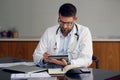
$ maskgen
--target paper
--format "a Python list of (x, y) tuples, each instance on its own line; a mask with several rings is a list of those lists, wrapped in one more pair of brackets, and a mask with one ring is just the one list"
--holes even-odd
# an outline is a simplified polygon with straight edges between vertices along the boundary
[(22, 79), (33, 78), (46, 77), (52, 77), (46, 72), (39, 72), (41, 73), (36, 73), (26, 74), (22, 73), (16, 74), (11, 74), (11, 80), (18, 79)]
[[(26, 80), (58, 80), (57, 77), (41, 77), (37, 78), (30, 78)], [(60, 80), (66, 80), (64, 78)]]
[(3, 67), (8, 67), (18, 65), (26, 65), (30, 66), (35, 65), (33, 62), (16, 62), (12, 63), (0, 63), (0, 68)]

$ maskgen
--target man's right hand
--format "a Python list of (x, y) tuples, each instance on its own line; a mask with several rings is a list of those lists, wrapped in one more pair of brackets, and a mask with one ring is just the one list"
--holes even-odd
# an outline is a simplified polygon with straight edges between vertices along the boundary
[(46, 52), (43, 54), (43, 59), (45, 63), (49, 62), (48, 56), (52, 55), (50, 54), (52, 53)]

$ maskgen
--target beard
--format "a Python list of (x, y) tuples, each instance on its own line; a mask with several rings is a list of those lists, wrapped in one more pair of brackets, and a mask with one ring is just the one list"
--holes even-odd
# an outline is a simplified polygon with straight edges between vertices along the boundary
[(62, 28), (60, 28), (62, 33), (64, 34), (68, 34), (72, 29), (68, 29), (67, 27), (67, 29), (60, 27)]
[(61, 32), (64, 33), (68, 33), (70, 31), (67, 29), (61, 28)]

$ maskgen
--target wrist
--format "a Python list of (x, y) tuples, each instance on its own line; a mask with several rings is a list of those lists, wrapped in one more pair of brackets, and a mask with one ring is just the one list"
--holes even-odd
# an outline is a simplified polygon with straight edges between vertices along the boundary
[(45, 59), (42, 60), (43, 64), (47, 63), (43, 60)]

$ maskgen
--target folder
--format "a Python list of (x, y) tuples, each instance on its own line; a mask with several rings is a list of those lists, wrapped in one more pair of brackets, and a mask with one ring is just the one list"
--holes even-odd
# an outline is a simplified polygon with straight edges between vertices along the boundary
[(14, 65), (16, 66), (4, 67), (3, 70), (9, 71), (13, 71), (25, 73), (32, 73), (36, 72), (45, 71), (47, 70), (47, 68), (43, 68), (35, 66), (36, 65), (31, 66), (25, 65)]

